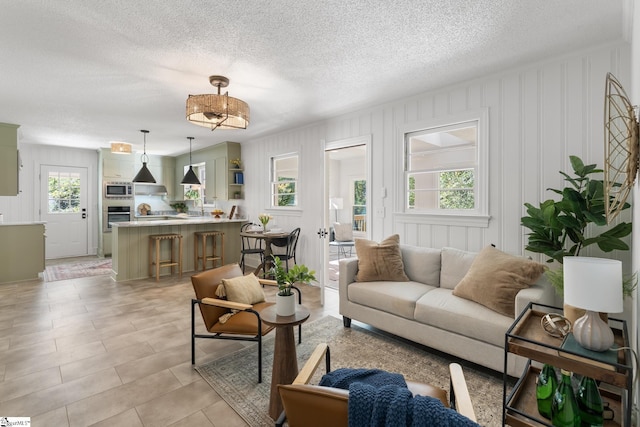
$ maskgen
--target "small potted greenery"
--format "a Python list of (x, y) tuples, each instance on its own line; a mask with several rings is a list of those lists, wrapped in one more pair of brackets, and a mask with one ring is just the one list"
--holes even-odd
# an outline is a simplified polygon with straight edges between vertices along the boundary
[(188, 212), (188, 208), (186, 204), (183, 202), (174, 202), (176, 203), (171, 203), (170, 206), (171, 207), (177, 211), (179, 213)]
[(282, 316), (290, 316), (295, 314), (295, 295), (292, 291), (292, 287), (297, 283), (309, 283), (317, 280), (315, 276), (315, 271), (302, 264), (295, 264), (288, 271), (283, 267), (282, 260), (276, 256), (273, 259), (273, 265), (270, 272), (275, 278), (278, 285), (278, 292), (276, 296), (276, 314)]

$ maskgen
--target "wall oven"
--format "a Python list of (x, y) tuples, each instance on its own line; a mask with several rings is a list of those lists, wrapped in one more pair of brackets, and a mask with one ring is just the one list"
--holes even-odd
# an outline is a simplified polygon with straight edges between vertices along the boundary
[(106, 182), (104, 185), (104, 189), (103, 194), (105, 199), (129, 199), (133, 198), (133, 184), (130, 182)]
[(120, 222), (131, 222), (131, 207), (127, 205), (128, 206), (110, 206), (106, 207), (104, 214), (103, 229), (104, 232), (111, 232), (112, 228), (111, 223)]

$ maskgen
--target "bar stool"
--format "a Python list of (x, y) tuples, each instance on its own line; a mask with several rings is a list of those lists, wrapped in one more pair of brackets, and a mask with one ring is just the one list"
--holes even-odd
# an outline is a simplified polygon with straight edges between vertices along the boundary
[[(149, 276), (155, 276), (157, 281), (159, 281), (160, 272), (160, 268), (169, 267), (171, 268), (171, 274), (173, 274), (175, 265), (178, 267), (180, 278), (182, 277), (182, 254), (183, 250), (182, 239), (183, 235), (175, 233), (168, 234), (149, 235)], [(165, 240), (170, 242), (170, 259), (166, 260), (161, 260), (161, 242)], [(177, 239), (178, 243), (178, 254), (177, 259), (175, 256), (174, 243)]]
[[(202, 260), (202, 270), (207, 270), (206, 264), (208, 261), (212, 261), (212, 268), (215, 267), (216, 261), (219, 261), (219, 266), (224, 265), (224, 232), (216, 231), (207, 231), (203, 232), (194, 232), (194, 270), (198, 272), (199, 261)], [(207, 256), (207, 241), (210, 236), (212, 239), (212, 254)], [(217, 237), (220, 236), (220, 251), (217, 253)], [(201, 254), (200, 251), (200, 246), (201, 248)]]

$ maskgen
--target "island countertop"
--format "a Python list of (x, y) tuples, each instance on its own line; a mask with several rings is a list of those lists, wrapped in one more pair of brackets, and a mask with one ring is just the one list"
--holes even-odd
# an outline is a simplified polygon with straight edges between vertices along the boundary
[(243, 223), (249, 220), (242, 218), (241, 219), (215, 218), (211, 216), (191, 217), (180, 217), (176, 216), (172, 217), (164, 216), (152, 216), (150, 217), (137, 217), (136, 220), (128, 222), (116, 222), (112, 223), (112, 228), (123, 227), (142, 227), (184, 225), (209, 224), (232, 223)]

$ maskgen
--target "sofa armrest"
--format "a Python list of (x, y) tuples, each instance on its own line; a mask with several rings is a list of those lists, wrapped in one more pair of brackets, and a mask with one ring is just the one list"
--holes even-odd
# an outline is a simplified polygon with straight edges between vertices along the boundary
[(537, 282), (532, 286), (528, 288), (520, 290), (516, 296), (515, 303), (515, 310), (514, 317), (518, 317), (528, 304), (530, 302), (547, 305), (553, 305), (554, 301), (554, 289), (544, 274), (543, 274)]
[(346, 291), (348, 285), (356, 281), (355, 279), (358, 271), (358, 258), (353, 257), (349, 258), (341, 259), (339, 263), (339, 286), (340, 292)]

